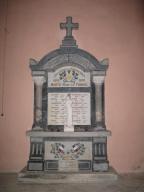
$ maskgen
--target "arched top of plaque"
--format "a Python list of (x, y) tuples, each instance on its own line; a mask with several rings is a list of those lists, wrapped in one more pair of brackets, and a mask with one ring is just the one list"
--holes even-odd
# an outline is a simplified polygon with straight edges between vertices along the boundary
[(67, 17), (66, 19), (66, 23), (60, 23), (60, 28), (62, 29), (66, 29), (66, 36), (65, 36), (59, 49), (57, 49), (51, 52), (46, 55), (38, 62), (33, 59), (30, 60), (30, 67), (32, 71), (49, 71), (47, 72), (55, 71), (59, 68), (63, 67), (70, 66), (76, 67), (86, 72), (97, 71), (101, 71), (106, 72), (106, 71), (108, 67), (108, 62), (104, 62), (109, 60), (107, 60), (107, 59), (103, 62), (98, 61), (95, 57), (86, 51), (78, 48), (76, 41), (72, 35), (72, 30), (74, 29), (78, 29), (78, 23), (72, 23), (72, 17)]

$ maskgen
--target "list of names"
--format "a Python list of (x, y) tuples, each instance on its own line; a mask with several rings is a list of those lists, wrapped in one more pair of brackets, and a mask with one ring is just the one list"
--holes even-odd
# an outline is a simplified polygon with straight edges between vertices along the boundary
[(69, 95), (71, 99), (72, 103), (71, 108), (72, 106), (72, 124), (75, 125), (90, 125), (90, 93), (84, 93), (80, 92), (82, 93), (48, 93), (48, 125), (64, 125), (67, 120), (68, 116), (68, 113), (66, 109), (66, 99), (68, 96)]

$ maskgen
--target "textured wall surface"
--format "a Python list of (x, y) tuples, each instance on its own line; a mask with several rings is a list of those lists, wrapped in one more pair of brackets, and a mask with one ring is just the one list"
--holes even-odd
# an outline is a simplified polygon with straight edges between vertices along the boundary
[(4, 116), (0, 118), (0, 171), (18, 171), (24, 167), (28, 158), (29, 152), (29, 141), (25, 134), (26, 130), (31, 129), (33, 118), (33, 85), (29, 67), (29, 58), (33, 57), (38, 60), (50, 51), (58, 47), (65, 33), (59, 29), (59, 23), (65, 20), (65, 16), (72, 16), (75, 22), (80, 22), (80, 29), (74, 32), (75, 37), (80, 48), (87, 50), (100, 60), (106, 57), (110, 58), (110, 65), (106, 80), (106, 120), (107, 128), (112, 131), (112, 136), (108, 142), (108, 148), (110, 164), (114, 166), (119, 172), (138, 171), (144, 171), (144, 154), (143, 150), (144, 142), (144, 91), (143, 87), (144, 77), (144, 64), (143, 60), (144, 48), (144, 4), (142, 0), (52, 0), (18, 0), (8, 1), (7, 20), (7, 38), (5, 64), (3, 59), (4, 41), (4, 20), (6, 13), (6, 0), (1, 0), (0, 3), (0, 100), (0, 108), (2, 105), (2, 75), (4, 69)]

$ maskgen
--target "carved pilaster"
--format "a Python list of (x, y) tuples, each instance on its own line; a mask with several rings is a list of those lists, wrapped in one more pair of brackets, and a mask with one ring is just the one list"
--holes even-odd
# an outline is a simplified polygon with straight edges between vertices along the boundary
[(96, 122), (95, 122), (97, 130), (99, 128), (101, 128), (99, 129), (104, 128), (104, 123), (105, 125), (104, 120), (104, 100), (103, 96), (104, 92), (103, 87), (104, 89), (104, 82), (105, 76), (93, 76), (93, 82), (95, 86), (95, 116)]
[(34, 114), (34, 127), (32, 128), (37, 129), (42, 129), (41, 125), (42, 119), (42, 88), (45, 81), (46, 81), (44, 76), (33, 76), (33, 79), (35, 87), (35, 96), (34, 94), (35, 100), (35, 104), (34, 109), (35, 107)]

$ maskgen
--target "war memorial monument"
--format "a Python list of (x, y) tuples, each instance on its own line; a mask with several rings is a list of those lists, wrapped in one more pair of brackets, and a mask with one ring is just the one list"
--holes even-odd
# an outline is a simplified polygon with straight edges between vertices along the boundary
[(116, 178), (116, 175), (110, 171), (107, 153), (107, 138), (112, 134), (107, 130), (105, 122), (105, 91), (105, 79), (108, 66), (108, 60), (106, 59), (99, 61), (92, 55), (86, 51), (78, 48), (76, 41), (73, 36), (72, 32), (79, 28), (79, 23), (72, 23), (72, 17), (66, 17), (66, 23), (60, 23), (60, 29), (66, 30), (66, 34), (59, 48), (47, 54), (39, 61), (30, 58), (30, 66), (32, 77), (34, 84), (34, 122), (31, 130), (27, 131), (27, 135), (30, 139), (30, 153), (26, 168), (19, 173), (19, 180), (27, 181), (31, 180), (44, 182), (85, 182), (95, 180), (99, 177), (105, 177)]

